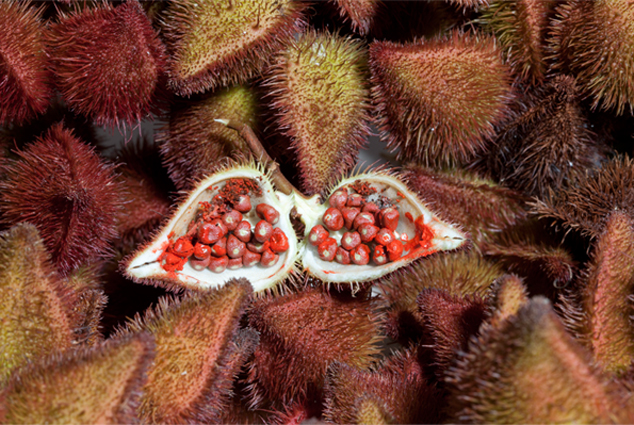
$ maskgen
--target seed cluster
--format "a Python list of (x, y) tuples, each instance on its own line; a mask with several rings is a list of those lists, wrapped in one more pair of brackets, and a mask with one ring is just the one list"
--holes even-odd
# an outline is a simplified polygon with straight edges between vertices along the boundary
[(253, 227), (249, 221), (244, 219), (244, 215), (252, 210), (251, 197), (242, 193), (229, 211), (220, 214), (217, 209), (212, 212), (205, 212), (193, 224), (189, 232), (170, 245), (162, 257), (162, 268), (167, 271), (180, 270), (187, 261), (194, 270), (201, 271), (206, 268), (216, 273), (221, 273), (228, 269), (233, 270), (245, 267), (251, 267), (259, 264), (265, 267), (271, 267), (279, 261), (279, 254), (289, 250), (289, 244), (287, 236), (282, 229), (273, 226), (279, 222), (280, 214), (275, 208), (265, 203), (258, 204), (254, 209), (259, 220)]
[[(372, 260), (374, 264), (381, 265), (398, 260), (404, 253), (404, 244), (409, 238), (406, 233), (399, 234), (397, 230), (400, 214), (390, 201), (384, 199), (380, 202), (376, 202), (370, 199), (376, 191), (356, 185), (350, 185), (334, 192), (329, 199), (329, 207), (325, 212), (322, 218), (322, 223), (313, 227), (308, 236), (308, 242), (317, 248), (318, 256), (325, 261), (334, 261), (345, 265), (349, 264), (366, 265)], [(344, 229), (348, 230), (342, 234), (339, 244), (329, 233)]]

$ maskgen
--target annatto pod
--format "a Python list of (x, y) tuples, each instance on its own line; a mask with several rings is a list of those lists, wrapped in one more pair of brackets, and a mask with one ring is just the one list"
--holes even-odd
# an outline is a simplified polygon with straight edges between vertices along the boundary
[[(248, 127), (229, 124), (239, 130), (258, 158), (263, 158), (264, 165), (248, 164), (237, 165), (220, 171), (200, 182), (162, 230), (149, 244), (132, 256), (126, 267), (126, 273), (134, 279), (148, 279), (165, 282), (168, 287), (204, 289), (220, 286), (232, 278), (248, 278), (255, 292), (274, 289), (298, 268), (326, 283), (362, 282), (377, 279), (420, 258), (438, 251), (457, 249), (466, 241), (466, 236), (459, 230), (439, 219), (395, 176), (384, 170), (368, 172), (343, 179), (333, 189), (325, 203), (318, 194), (308, 199), (292, 187), (270, 160)], [(293, 207), (306, 228), (303, 241), (298, 240), (291, 221)]]

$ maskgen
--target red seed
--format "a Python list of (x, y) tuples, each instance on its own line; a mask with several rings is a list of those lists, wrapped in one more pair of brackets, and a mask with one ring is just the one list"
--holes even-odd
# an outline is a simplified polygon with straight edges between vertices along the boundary
[(237, 202), (235, 202), (233, 206), (235, 210), (236, 210), (242, 213), (246, 213), (250, 211), (252, 207), (250, 197), (247, 195), (240, 195)]
[(341, 229), (344, 225), (344, 220), (341, 211), (335, 208), (328, 208), (324, 214), (322, 220), (326, 228), (332, 231), (336, 231)]
[(276, 224), (279, 220), (279, 213), (276, 209), (269, 205), (264, 203), (261, 203), (256, 206), (256, 213), (260, 219), (265, 220), (271, 224)]
[(354, 229), (358, 229), (361, 225), (365, 224), (369, 224), (374, 225), (375, 221), (374, 217), (371, 213), (365, 212), (360, 212), (355, 218), (352, 226)]
[(238, 225), (242, 220), (242, 215), (238, 210), (233, 210), (226, 213), (221, 218), (226, 227), (228, 231), (232, 231), (236, 229)]
[(274, 228), (269, 242), (270, 244), (270, 249), (275, 253), (279, 253), (287, 251), (289, 248), (289, 244), (288, 239), (285, 233), (279, 228)]
[(323, 242), (329, 237), (329, 232), (321, 225), (315, 225), (311, 230), (308, 236), (308, 241), (311, 245), (315, 246), (319, 246)]
[(359, 232), (345, 232), (341, 239), (341, 245), (345, 250), (350, 250), (358, 246), (361, 242), (361, 238)]
[(248, 243), (251, 239), (251, 225), (248, 221), (244, 220), (238, 224), (238, 225), (234, 231), (234, 235), (243, 242)]
[(194, 252), (194, 248), (189, 240), (183, 237), (177, 239), (175, 243), (170, 247), (170, 251), (174, 254), (180, 257), (185, 258), (191, 256)]
[(373, 250), (372, 255), (372, 259), (375, 264), (380, 265), (386, 264), (388, 260), (387, 256), (385, 252), (385, 247), (380, 245), (376, 245)]
[(337, 247), (337, 243), (335, 239), (330, 236), (328, 239), (318, 246), (318, 254), (321, 259), (325, 261), (332, 261), (336, 254)]
[(360, 213), (360, 208), (346, 207), (341, 210), (344, 220), (344, 224), (347, 229), (352, 229), (354, 220), (359, 213)]
[(231, 258), (238, 258), (242, 256), (246, 250), (245, 243), (239, 240), (235, 235), (231, 234), (227, 240), (227, 247), (226, 245), (227, 255)]
[(264, 220), (260, 220), (256, 225), (254, 231), (254, 236), (257, 242), (263, 243), (269, 240), (271, 236), (273, 231), (273, 227), (269, 222)]
[(221, 273), (225, 271), (228, 264), (229, 260), (227, 256), (221, 256), (220, 258), (210, 257), (210, 262), (208, 266), (208, 268), (212, 271), (216, 273)]
[(231, 270), (234, 270), (242, 268), (243, 264), (243, 259), (244, 258), (241, 257), (237, 258), (233, 258), (228, 260), (228, 264), (227, 268)]
[(348, 196), (346, 188), (341, 188), (336, 191), (330, 196), (329, 201), (329, 206), (340, 210), (347, 205), (346, 204)]
[(205, 222), (199, 227), (198, 232), (198, 240), (204, 244), (211, 245), (215, 243), (219, 240), (226, 235), (227, 231), (226, 225), (219, 219), (215, 219), (210, 223)]
[(390, 243), (395, 240), (394, 232), (386, 228), (381, 228), (375, 237), (375, 242), (384, 246), (386, 246)]
[(197, 271), (201, 271), (208, 267), (211, 257), (209, 256), (204, 259), (191, 259), (190, 261), (190, 265), (193, 269)]
[(252, 252), (261, 254), (262, 253), (269, 248), (270, 243), (267, 241), (263, 243), (251, 242), (247, 244), (247, 249)]
[(211, 247), (211, 251), (214, 256), (219, 257), (225, 256), (227, 252), (226, 249), (227, 238), (223, 237)]
[(261, 255), (257, 253), (247, 250), (242, 258), (243, 266), (245, 267), (249, 267), (253, 265), (258, 263), (260, 261)]
[(260, 263), (265, 267), (270, 267), (277, 263), (279, 259), (279, 255), (275, 254), (270, 250), (266, 250), (262, 253)]
[(380, 208), (373, 202), (369, 202), (365, 204), (362, 209), (362, 212), (368, 212), (372, 214), (374, 217), (380, 210)]
[(355, 264), (360, 265), (365, 265), (369, 263), (370, 257), (370, 250), (368, 246), (363, 244), (361, 244), (350, 252), (351, 261)]
[(390, 261), (396, 261), (401, 258), (401, 257), (403, 253), (403, 246), (402, 242), (398, 240), (395, 240), (389, 244), (386, 248), (387, 253)]
[(394, 207), (389, 207), (380, 211), (379, 215), (380, 221), (382, 226), (390, 230), (395, 231), (397, 228), (400, 215), (398, 211)]
[(367, 243), (372, 241), (378, 233), (379, 229), (378, 227), (371, 224), (362, 224), (358, 229), (360, 236), (362, 242)]
[(348, 251), (341, 247), (338, 247), (336, 252), (335, 259), (336, 262), (342, 264), (346, 265), (351, 263), (350, 254)]
[(207, 258), (211, 255), (211, 247), (201, 243), (199, 242), (195, 244), (194, 248), (194, 252), (193, 254), (195, 258), (199, 260), (203, 260)]
[(183, 258), (174, 254), (170, 252), (168, 252), (164, 257), (164, 264), (167, 266), (174, 266), (183, 261)]
[(348, 196), (347, 203), (346, 201), (346, 206), (351, 207), (360, 207), (362, 204), (364, 200), (363, 196), (360, 195), (355, 193)]

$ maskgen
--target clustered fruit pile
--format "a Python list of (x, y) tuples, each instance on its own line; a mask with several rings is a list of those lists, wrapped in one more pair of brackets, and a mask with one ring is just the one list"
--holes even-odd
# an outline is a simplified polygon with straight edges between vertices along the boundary
[[(625, 0), (0, 0), (0, 423), (209, 423), (298, 424), (306, 420), (333, 423), (634, 423), (634, 43), (634, 1)], [(374, 142), (386, 148), (377, 166), (362, 165), (363, 150)], [(123, 139), (113, 147), (103, 131)]]

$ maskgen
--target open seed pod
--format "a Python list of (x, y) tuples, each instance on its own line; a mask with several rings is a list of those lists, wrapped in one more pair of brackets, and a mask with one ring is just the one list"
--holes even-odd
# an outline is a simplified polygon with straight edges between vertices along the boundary
[[(126, 273), (134, 279), (147, 279), (166, 282), (166, 286), (205, 289), (218, 286), (233, 278), (248, 278), (255, 292), (273, 289), (298, 267), (327, 283), (362, 282), (377, 279), (419, 258), (438, 251), (456, 249), (466, 241), (466, 236), (451, 225), (441, 221), (396, 177), (385, 171), (368, 172), (344, 179), (335, 186), (327, 201), (323, 203), (318, 195), (308, 198), (292, 187), (275, 166), (269, 167), (270, 172), (264, 171), (271, 159), (262, 154), (262, 146), (243, 135), (258, 157), (264, 159), (264, 166), (246, 164), (224, 169), (201, 181), (177, 210), (173, 217), (153, 241), (133, 256), (126, 266)], [(293, 207), (306, 227), (304, 241), (298, 240), (290, 218)]]

